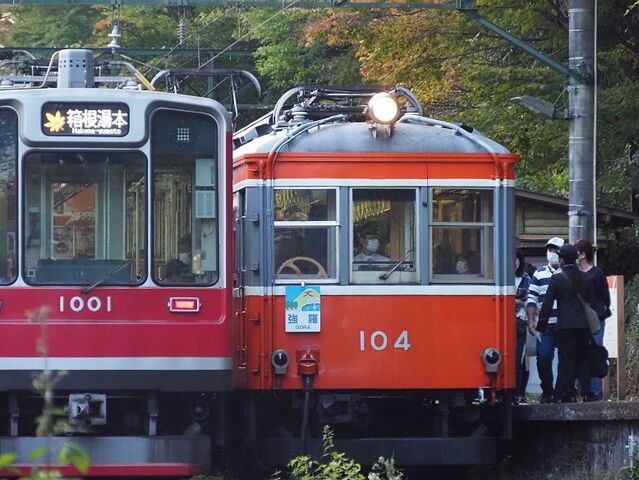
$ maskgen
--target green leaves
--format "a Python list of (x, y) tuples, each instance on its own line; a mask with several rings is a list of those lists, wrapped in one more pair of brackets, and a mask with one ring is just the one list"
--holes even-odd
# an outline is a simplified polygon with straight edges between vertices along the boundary
[(403, 473), (395, 467), (394, 459), (387, 460), (382, 456), (373, 466), (367, 478), (363, 475), (361, 465), (349, 458), (343, 453), (335, 450), (335, 444), (334, 433), (329, 425), (323, 427), (323, 454), (319, 462), (307, 455), (301, 455), (294, 458), (287, 464), (288, 474), (276, 470), (270, 480), (403, 480)]
[(58, 460), (60, 464), (71, 464), (79, 471), (84, 474), (88, 472), (90, 465), (89, 455), (82, 449), (72, 444), (65, 444), (58, 456)]

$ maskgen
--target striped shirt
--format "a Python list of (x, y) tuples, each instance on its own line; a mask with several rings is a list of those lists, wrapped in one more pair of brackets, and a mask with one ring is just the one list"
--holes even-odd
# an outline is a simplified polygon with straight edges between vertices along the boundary
[[(543, 303), (552, 275), (561, 271), (560, 267), (556, 269), (547, 264), (546, 266), (539, 268), (533, 275), (530, 283), (526, 306), (527, 309), (531, 307), (535, 308), (539, 312)], [(557, 304), (555, 300), (549, 317), (548, 323), (557, 323)]]

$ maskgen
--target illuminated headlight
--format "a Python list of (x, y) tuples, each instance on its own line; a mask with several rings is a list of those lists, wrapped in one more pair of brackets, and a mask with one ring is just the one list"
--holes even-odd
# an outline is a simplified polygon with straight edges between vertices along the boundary
[(399, 103), (396, 97), (388, 93), (383, 92), (375, 95), (371, 98), (368, 104), (368, 114), (373, 121), (380, 124), (392, 124), (398, 120), (401, 112)]
[(497, 348), (491, 347), (485, 349), (482, 353), (481, 357), (484, 364), (485, 371), (488, 373), (493, 373), (497, 372), (502, 359), (501, 352)]

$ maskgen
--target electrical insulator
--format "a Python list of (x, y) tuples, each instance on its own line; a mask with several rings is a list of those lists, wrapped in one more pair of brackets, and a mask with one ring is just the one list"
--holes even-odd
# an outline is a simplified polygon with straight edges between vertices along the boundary
[(178, 27), (178, 39), (180, 46), (182, 46), (186, 38), (186, 27), (184, 22), (184, 18), (180, 18), (179, 20)]

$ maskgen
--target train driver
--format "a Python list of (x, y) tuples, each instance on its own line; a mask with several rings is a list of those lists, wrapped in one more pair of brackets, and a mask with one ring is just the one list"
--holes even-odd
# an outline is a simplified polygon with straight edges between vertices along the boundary
[(390, 262), (389, 258), (379, 253), (380, 247), (380, 243), (377, 224), (373, 222), (368, 222), (361, 226), (358, 233), (358, 237), (360, 252), (353, 257), (354, 270), (368, 270), (371, 266), (370, 264), (385, 262)]

